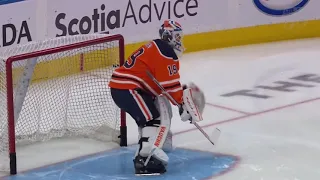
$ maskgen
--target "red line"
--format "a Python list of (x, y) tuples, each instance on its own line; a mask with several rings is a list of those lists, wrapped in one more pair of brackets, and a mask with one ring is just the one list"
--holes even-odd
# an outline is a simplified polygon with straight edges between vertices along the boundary
[(248, 112), (246, 112), (232, 108), (227, 107), (215, 104), (210, 103), (206, 103), (206, 104), (217, 108), (231, 111), (247, 115), (252, 114)]
[[(239, 120), (242, 120), (249, 117), (259, 115), (284, 109), (298, 105), (299, 105), (315, 101), (320, 100), (320, 97), (315, 98), (311, 99), (310, 99), (294, 103), (282, 106), (281, 106), (266, 110), (253, 113), (246, 115), (236, 117), (232, 118), (217, 122), (202, 126), (200, 127), (205, 128), (217, 125)], [(191, 129), (190, 129), (174, 133), (174, 135), (176, 135), (188, 132), (195, 130), (197, 130), (197, 128), (193, 128)]]

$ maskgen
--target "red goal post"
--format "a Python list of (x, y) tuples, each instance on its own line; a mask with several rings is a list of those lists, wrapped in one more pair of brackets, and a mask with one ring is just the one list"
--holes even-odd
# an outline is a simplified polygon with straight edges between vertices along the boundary
[(0, 93), (7, 95), (1, 99), (6, 100), (6, 105), (0, 106), (0, 117), (2, 112), (7, 111), (7, 122), (0, 118), (1, 125), (0, 134), (2, 138), (0, 141), (0, 152), (9, 155), (10, 162), (9, 166), (11, 174), (17, 174), (16, 143), (27, 141), (29, 143), (51, 139), (56, 137), (69, 136), (80, 136), (96, 138), (99, 140), (114, 141), (120, 144), (120, 146), (127, 146), (127, 134), (125, 112), (118, 109), (112, 100), (108, 86), (108, 81), (110, 80), (112, 72), (116, 67), (124, 63), (124, 39), (122, 35), (81, 35), (57, 38), (43, 41), (30, 43), (8, 50), (1, 54), (1, 57), (8, 57), (5, 63), (5, 75), (0, 64)]

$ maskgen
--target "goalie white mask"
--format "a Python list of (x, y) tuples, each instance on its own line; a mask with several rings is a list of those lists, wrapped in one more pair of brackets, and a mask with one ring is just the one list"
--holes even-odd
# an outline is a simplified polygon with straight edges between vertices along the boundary
[(175, 52), (178, 57), (181, 57), (185, 49), (182, 42), (183, 38), (183, 32), (182, 28), (180, 24), (174, 21), (170, 20), (169, 20), (164, 21), (164, 22), (159, 30), (159, 34), (161, 39), (168, 42), (173, 48)]

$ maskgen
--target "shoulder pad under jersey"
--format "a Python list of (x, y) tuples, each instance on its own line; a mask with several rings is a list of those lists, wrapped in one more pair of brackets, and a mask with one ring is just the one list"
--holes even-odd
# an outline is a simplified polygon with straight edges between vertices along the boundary
[(156, 39), (152, 41), (157, 45), (158, 49), (163, 56), (174, 59), (174, 60), (178, 60), (178, 58), (175, 52), (174, 53), (174, 49), (166, 42), (160, 39)]

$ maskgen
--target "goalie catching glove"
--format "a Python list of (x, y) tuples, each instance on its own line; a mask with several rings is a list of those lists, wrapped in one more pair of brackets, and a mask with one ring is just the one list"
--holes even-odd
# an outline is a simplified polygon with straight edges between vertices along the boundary
[(189, 83), (191, 84), (185, 85), (183, 87), (184, 91), (183, 92), (183, 103), (179, 108), (179, 113), (182, 121), (186, 121), (197, 122), (202, 121), (202, 114), (204, 109), (205, 103), (205, 98), (203, 92), (193, 83)]

